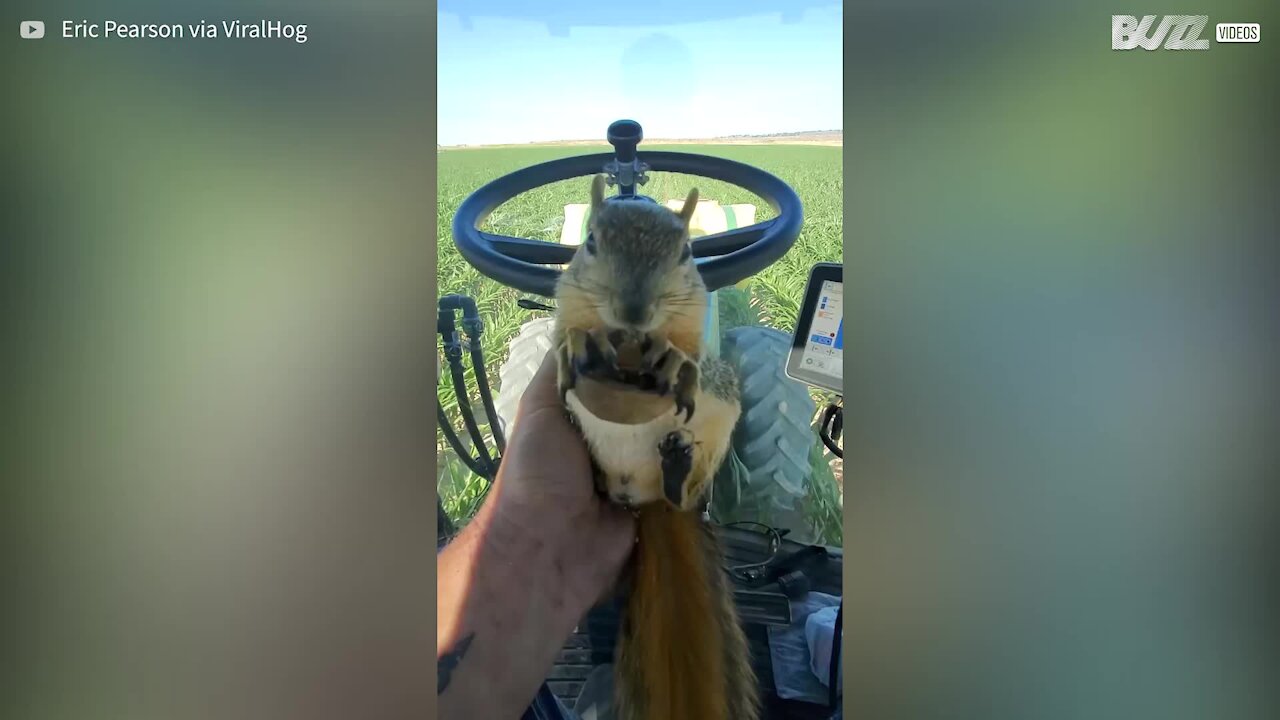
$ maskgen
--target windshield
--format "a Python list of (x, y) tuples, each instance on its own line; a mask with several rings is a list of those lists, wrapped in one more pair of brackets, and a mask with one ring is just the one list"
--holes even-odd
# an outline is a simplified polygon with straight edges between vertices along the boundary
[(755, 2), (645, 3), (643, 11), (628, 12), (610, 3), (556, 3), (556, 10), (532, 9), (522, 2), (441, 2), (439, 15), (438, 140), (443, 147), (574, 141), (602, 144), (604, 127), (621, 117), (641, 121), (648, 139), (692, 140), (822, 131), (837, 135), (842, 123), (842, 9), (839, 3), (769, 3)]

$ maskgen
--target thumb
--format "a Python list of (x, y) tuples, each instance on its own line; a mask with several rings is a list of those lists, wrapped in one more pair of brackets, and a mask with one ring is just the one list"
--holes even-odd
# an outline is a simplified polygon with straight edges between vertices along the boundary
[(560, 410), (562, 405), (557, 382), (557, 362), (555, 352), (552, 350), (547, 352), (541, 364), (524, 392), (519, 405), (518, 416), (522, 418), (535, 412), (548, 409)]

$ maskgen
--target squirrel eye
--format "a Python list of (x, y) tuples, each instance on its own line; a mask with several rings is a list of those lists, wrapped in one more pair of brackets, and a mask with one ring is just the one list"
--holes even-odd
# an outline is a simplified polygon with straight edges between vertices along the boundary
[(688, 260), (691, 256), (691, 246), (687, 243), (683, 248), (680, 258), (681, 262)]
[(584, 246), (587, 252), (592, 255), (596, 255), (597, 249), (596, 242), (593, 234), (588, 234)]

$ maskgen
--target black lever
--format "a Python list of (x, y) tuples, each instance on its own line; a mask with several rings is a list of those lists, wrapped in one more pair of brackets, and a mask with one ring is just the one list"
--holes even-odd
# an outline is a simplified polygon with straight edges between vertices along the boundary
[(616, 121), (608, 127), (606, 135), (608, 142), (615, 148), (615, 159), (608, 164), (605, 169), (609, 176), (609, 183), (618, 185), (617, 198), (630, 199), (635, 197), (635, 185), (647, 183), (645, 171), (647, 167), (638, 161), (636, 148), (643, 138), (643, 130), (638, 122), (624, 119)]
[(616, 121), (607, 128), (607, 140), (615, 149), (615, 154), (619, 163), (630, 163), (636, 159), (636, 148), (643, 138), (643, 132), (639, 122), (624, 119)]

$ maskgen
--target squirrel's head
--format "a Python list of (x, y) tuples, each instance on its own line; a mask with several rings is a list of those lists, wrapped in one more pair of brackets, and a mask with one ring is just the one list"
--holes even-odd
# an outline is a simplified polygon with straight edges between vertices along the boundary
[(697, 189), (690, 191), (680, 212), (674, 212), (663, 205), (642, 200), (604, 200), (605, 177), (597, 174), (592, 183), (588, 238), (575, 254), (561, 281), (561, 292), (581, 293), (592, 301), (601, 319), (607, 326), (648, 332), (681, 318), (701, 323), (705, 287), (692, 258), (689, 226), (698, 202)]

